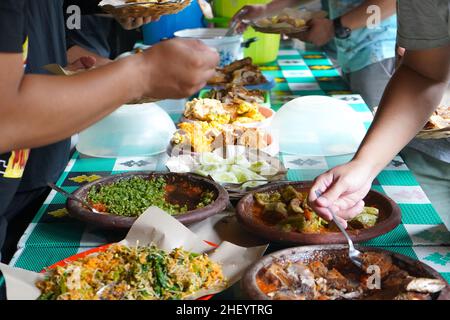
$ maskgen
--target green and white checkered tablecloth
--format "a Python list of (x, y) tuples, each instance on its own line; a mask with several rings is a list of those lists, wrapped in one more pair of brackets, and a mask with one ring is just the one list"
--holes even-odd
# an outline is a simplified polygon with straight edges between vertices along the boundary
[[(364, 243), (363, 245), (387, 248), (420, 260), (430, 265), (450, 280), (450, 234), (420, 186), (401, 158), (397, 156), (375, 181), (372, 188), (387, 195), (397, 202), (402, 211), (402, 224), (390, 233)], [(65, 215), (60, 214), (65, 204), (65, 198), (58, 194), (52, 192), (21, 239), (18, 250), (11, 264), (23, 268), (36, 271), (83, 250), (123, 239), (124, 234), (100, 230), (88, 226)], [(277, 83), (271, 94), (272, 109), (278, 110), (284, 103), (297, 97), (307, 95), (329, 95), (346, 101), (361, 117), (368, 129), (373, 118), (372, 114), (360, 96), (351, 94), (346, 84), (325, 54), (321, 52), (300, 52), (291, 48), (281, 49), (277, 61), (262, 67), (265, 74), (275, 77)], [(58, 182), (66, 191), (72, 192), (85, 183), (73, 181), (76, 177), (97, 175), (102, 177), (130, 171), (159, 171), (166, 170), (164, 163), (167, 158), (165, 154), (154, 157), (137, 157), (110, 159), (86, 158), (76, 152)], [(318, 175), (335, 166), (349, 161), (352, 156), (326, 157), (307, 157), (280, 154), (280, 157), (289, 170), (288, 179), (293, 180), (312, 180)], [(178, 119), (181, 114), (172, 114), (172, 119)]]

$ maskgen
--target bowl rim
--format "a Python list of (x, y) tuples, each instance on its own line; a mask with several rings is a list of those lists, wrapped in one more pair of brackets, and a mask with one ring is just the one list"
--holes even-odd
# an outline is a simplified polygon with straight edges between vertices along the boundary
[[(166, 176), (177, 177), (185, 179), (191, 179), (202, 184), (208, 185), (217, 192), (217, 197), (212, 203), (204, 207), (189, 211), (183, 214), (172, 216), (185, 225), (189, 225), (206, 219), (225, 210), (229, 202), (229, 197), (227, 192), (223, 187), (212, 180), (201, 176), (190, 173), (183, 173), (163, 172), (151, 171), (149, 172), (130, 172), (119, 174), (111, 175), (84, 185), (77, 189), (73, 194), (84, 199), (86, 193), (93, 187), (103, 184), (107, 184), (118, 180), (127, 179), (135, 176), (146, 177), (157, 176)], [(138, 217), (129, 217), (116, 215), (107, 213), (101, 214), (96, 214), (85, 208), (81, 204), (69, 199), (65, 203), (70, 216), (86, 223), (95, 225), (106, 229), (129, 230)]]
[[(225, 35), (228, 30), (225, 28), (190, 28), (186, 29), (180, 30), (174, 33), (175, 38), (179, 38), (198, 39), (204, 41), (222, 41), (226, 43), (230, 43), (239, 41), (242, 41), (243, 37), (242, 35), (236, 35), (228, 37), (225, 37)], [(200, 33), (204, 32), (204, 34)]]
[[(299, 244), (310, 245), (341, 244), (346, 244), (347, 241), (343, 234), (337, 232), (321, 233), (313, 234), (293, 232), (284, 232), (280, 230), (275, 226), (268, 226), (253, 219), (252, 213), (247, 211), (247, 205), (250, 201), (254, 202), (253, 197), (255, 193), (268, 192), (276, 190), (286, 186), (299, 186), (302, 188), (312, 188), (313, 181), (293, 181), (291, 182), (283, 182), (275, 183), (253, 190), (242, 198), (239, 202), (236, 208), (236, 216), (238, 221), (242, 224), (245, 229), (254, 234), (265, 239), (279, 243), (299, 245)], [(390, 208), (391, 211), (388, 217), (371, 228), (359, 230), (349, 231), (349, 235), (355, 243), (363, 242), (378, 237), (391, 231), (401, 224), (401, 211), (398, 205), (390, 198), (374, 190), (370, 190), (366, 198), (372, 196), (383, 199)]]
[[(247, 269), (241, 280), (241, 288), (246, 297), (255, 300), (271, 300), (268, 296), (261, 291), (256, 283), (256, 275), (262, 268), (272, 263), (274, 259), (283, 257), (288, 259), (293, 256), (300, 253), (305, 253), (317, 251), (330, 251), (347, 250), (349, 246), (341, 244), (332, 244), (330, 245), (319, 245), (301, 246), (283, 249), (272, 253), (263, 257)], [(357, 246), (358, 249), (364, 252), (369, 251), (374, 252), (385, 253), (397, 260), (416, 268), (420, 267), (422, 271), (426, 273), (431, 277), (444, 281), (446, 283), (446, 287), (442, 290), (436, 300), (450, 300), (450, 285), (437, 271), (428, 265), (418, 260), (415, 260), (407, 256), (391, 251), (380, 248), (363, 246)]]

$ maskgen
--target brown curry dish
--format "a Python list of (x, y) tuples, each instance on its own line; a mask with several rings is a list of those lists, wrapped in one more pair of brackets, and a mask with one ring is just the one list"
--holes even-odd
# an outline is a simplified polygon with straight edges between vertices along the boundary
[[(315, 244), (343, 244), (348, 242), (335, 225), (319, 218), (307, 204), (306, 197), (313, 185), (313, 181), (297, 181), (274, 183), (261, 187), (246, 195), (240, 200), (237, 206), (237, 219), (247, 231), (270, 241), (285, 244)], [(398, 226), (401, 222), (401, 211), (398, 205), (391, 199), (385, 195), (375, 190), (370, 190), (364, 200), (367, 207), (363, 214), (351, 222), (348, 232), (352, 240), (357, 243), (373, 239), (389, 232)], [(281, 200), (282, 193), (291, 194), (299, 194), (289, 201)], [(269, 198), (269, 204), (264, 204), (268, 200), (263, 197)]]
[[(290, 261), (274, 260), (272, 264), (260, 270), (256, 277), (256, 282), (260, 290), (271, 299), (276, 300), (430, 300), (447, 286), (444, 280), (418, 277), (413, 276), (393, 263), (392, 257), (384, 253), (366, 252), (363, 255), (363, 269), (368, 271), (367, 273), (355, 267), (350, 261), (336, 260), (331, 258), (312, 261), (305, 263), (301, 261), (294, 262)], [(372, 275), (370, 267), (377, 267), (380, 272), (381, 279), (378, 287), (371, 277)]]
[[(312, 209), (307, 202), (308, 193), (296, 190), (294, 186), (289, 185), (277, 191), (256, 193), (254, 195), (255, 202), (253, 206), (253, 215), (255, 219), (269, 226), (275, 226), (285, 232), (315, 233), (338, 232), (337, 226), (322, 219)], [(355, 230), (371, 228), (377, 223), (379, 216), (379, 209), (373, 207), (365, 207), (363, 211), (356, 217), (347, 223), (349, 230)]]
[(450, 300), (450, 286), (441, 274), (425, 263), (396, 252), (373, 247), (357, 247), (363, 254), (363, 268), (356, 267), (349, 258), (348, 245), (318, 245), (293, 247), (274, 252), (262, 258), (246, 271), (241, 282), (244, 297), (254, 300)]

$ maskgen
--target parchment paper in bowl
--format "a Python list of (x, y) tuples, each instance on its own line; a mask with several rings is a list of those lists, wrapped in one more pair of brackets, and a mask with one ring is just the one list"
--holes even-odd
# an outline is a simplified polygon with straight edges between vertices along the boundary
[[(208, 253), (212, 260), (222, 265), (224, 275), (227, 280), (226, 286), (206, 291), (198, 292), (194, 295), (189, 297), (191, 299), (196, 299), (207, 295), (219, 293), (239, 281), (245, 270), (262, 256), (268, 245), (249, 248), (240, 247), (229, 242), (222, 242), (215, 250), (203, 240), (209, 239), (201, 239), (195, 234), (171, 216), (160, 209), (155, 207), (151, 207), (142, 215), (138, 219), (130, 230), (127, 236), (120, 244), (131, 246), (144, 246), (154, 243), (158, 248), (168, 251), (181, 247), (185, 250), (197, 253)], [(40, 296), (40, 291), (35, 285), (36, 281), (43, 279), (46, 275), (8, 266), (4, 264), (0, 264), (0, 269), (5, 277), (7, 296), (9, 300), (35, 300)]]
[[(49, 72), (55, 75), (63, 75), (68, 76), (76, 74), (77, 72), (67, 70), (61, 66), (57, 64), (48, 64), (50, 65), (45, 65), (43, 68)], [(81, 70), (80, 72), (82, 72)]]
[[(221, 148), (215, 150), (211, 153), (198, 153), (184, 154), (170, 157), (165, 164), (170, 172), (185, 173), (189, 172), (198, 174), (206, 177), (210, 177), (217, 182), (221, 184), (232, 183), (244, 183), (247, 181), (251, 181), (242, 186), (242, 190), (266, 184), (271, 181), (277, 181), (285, 178), (287, 170), (279, 158), (273, 157), (262, 151), (241, 146), (231, 145)], [(259, 162), (260, 167), (252, 169), (252, 165), (258, 165)]]

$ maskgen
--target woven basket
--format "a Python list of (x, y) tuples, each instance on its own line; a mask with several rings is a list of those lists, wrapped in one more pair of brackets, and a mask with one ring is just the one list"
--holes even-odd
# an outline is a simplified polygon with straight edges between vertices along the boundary
[(155, 17), (172, 14), (178, 13), (191, 4), (191, 0), (178, 0), (178, 1), (162, 3), (146, 4), (134, 3), (126, 4), (122, 6), (118, 6), (106, 5), (101, 8), (106, 12), (111, 14), (119, 18), (129, 18), (146, 17), (150, 16)]
[(258, 32), (270, 34), (294, 34), (306, 31), (310, 28), (306, 26), (300, 28), (290, 27), (291, 28), (287, 28), (281, 27), (283, 28), (265, 27), (258, 27), (258, 26), (254, 24), (252, 25), (251, 25), (254, 30)]
[(420, 139), (425, 139), (423, 140), (432, 139), (441, 139), (450, 138), (450, 127), (445, 127), (447, 128), (437, 129), (427, 130), (423, 130), (418, 133), (416, 137)]
[[(258, 26), (257, 22), (252, 22), (250, 25), (254, 30), (259, 32), (273, 34), (294, 34), (306, 31), (309, 29), (309, 26), (305, 25), (305, 26), (300, 27), (288, 26), (269, 26), (261, 27), (263, 26)], [(312, 13), (312, 14), (310, 19), (306, 19), (305, 22), (307, 24), (309, 21), (315, 18), (324, 18), (327, 16), (327, 12), (323, 11), (319, 11)]]

